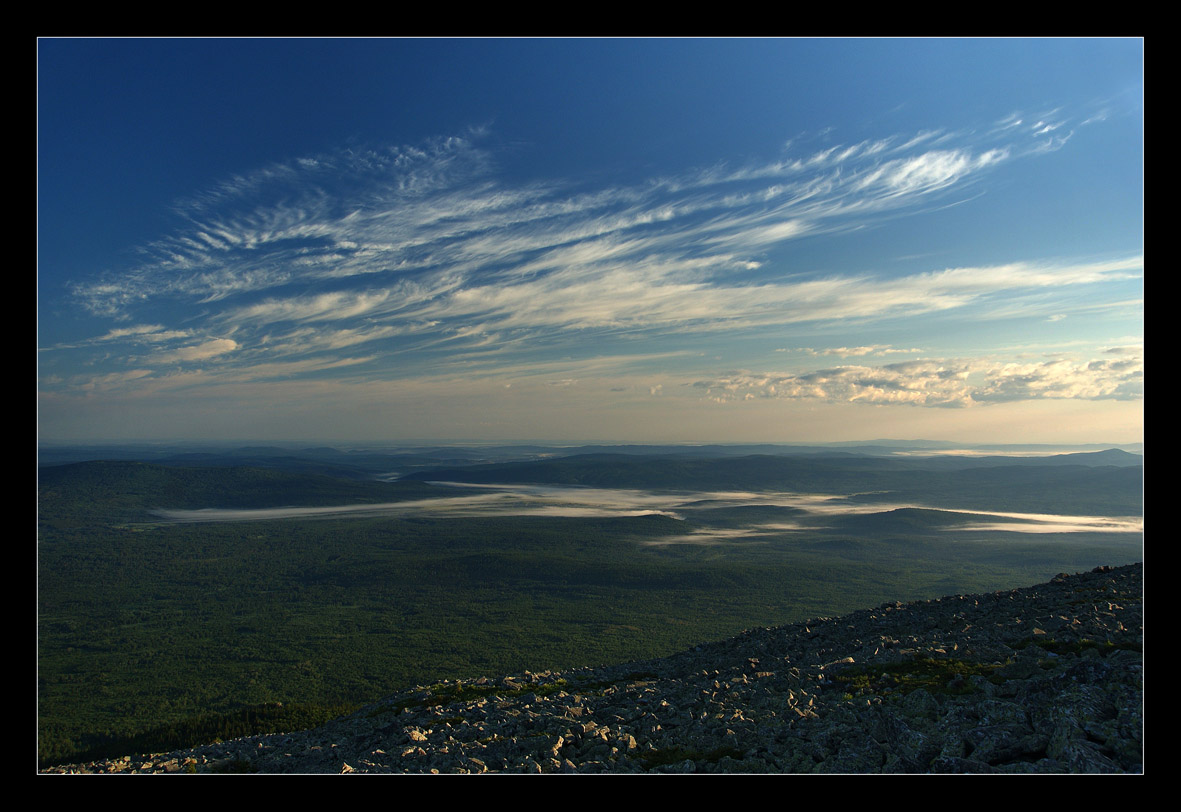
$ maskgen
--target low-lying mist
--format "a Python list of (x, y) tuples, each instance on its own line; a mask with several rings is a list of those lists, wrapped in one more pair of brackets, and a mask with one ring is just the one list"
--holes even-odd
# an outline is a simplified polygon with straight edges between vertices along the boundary
[[(856, 504), (846, 495), (775, 492), (715, 491), (664, 491), (522, 484), (510, 485), (474, 485), (467, 483), (434, 483), (464, 488), (464, 493), (454, 496), (386, 503), (307, 507), (298, 506), (252, 509), (155, 510), (152, 514), (170, 523), (247, 521), (386, 516), (405, 518), (450, 518), (510, 516), (565, 517), (619, 517), (661, 515), (693, 524), (716, 524), (715, 516), (724, 514), (732, 517), (725, 527), (696, 527), (682, 536), (665, 537), (652, 543), (715, 544), (799, 531), (829, 529), (836, 520), (844, 517), (888, 515), (899, 510), (931, 510), (915, 504)], [(1138, 517), (1075, 516), (939, 509), (941, 515), (982, 518), (939, 525), (936, 530), (952, 532), (1075, 533), (1142, 533), (1144, 521)], [(734, 520), (734, 509), (779, 508), (782, 514), (771, 521), (763, 514), (758, 521)]]

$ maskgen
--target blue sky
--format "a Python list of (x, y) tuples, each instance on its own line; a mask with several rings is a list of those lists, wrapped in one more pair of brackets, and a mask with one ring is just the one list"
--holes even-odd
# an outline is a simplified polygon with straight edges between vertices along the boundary
[(1143, 41), (1136, 39), (505, 39), (42, 39), (38, 57), (38, 286), (39, 432), (44, 440), (152, 440), (786, 442), (924, 438), (967, 442), (1130, 443), (1143, 440)]

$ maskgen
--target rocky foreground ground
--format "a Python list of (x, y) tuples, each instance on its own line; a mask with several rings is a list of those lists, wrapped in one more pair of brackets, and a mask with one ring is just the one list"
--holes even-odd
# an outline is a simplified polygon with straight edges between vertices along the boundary
[(702, 645), (668, 658), (608, 667), (448, 682), (402, 692), (314, 730), (240, 739), (179, 752), (52, 768), (46, 772), (91, 773), (647, 773), (1136, 773), (1143, 772), (1142, 565), (1057, 576), (1046, 585), (911, 603), (891, 603), (843, 616), (748, 632), (728, 640)]

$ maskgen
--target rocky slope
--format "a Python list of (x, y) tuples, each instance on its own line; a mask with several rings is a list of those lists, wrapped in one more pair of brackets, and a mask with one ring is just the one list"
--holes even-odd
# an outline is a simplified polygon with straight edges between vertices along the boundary
[(312, 731), (240, 739), (174, 753), (52, 768), (46, 772), (481, 773), (765, 772), (890, 773), (1134, 773), (1143, 771), (1142, 564), (1055, 577), (1051, 582), (1023, 589), (882, 606), (839, 617), (746, 632), (730, 640), (701, 645), (674, 657), (625, 665), (452, 682), (405, 691)]

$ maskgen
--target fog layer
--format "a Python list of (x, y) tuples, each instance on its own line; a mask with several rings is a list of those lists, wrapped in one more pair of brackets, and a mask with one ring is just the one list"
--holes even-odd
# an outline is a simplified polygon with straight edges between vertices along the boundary
[[(922, 507), (911, 504), (855, 504), (845, 495), (727, 491), (654, 491), (543, 485), (472, 485), (468, 483), (435, 483), (465, 488), (463, 495), (388, 503), (309, 507), (295, 506), (255, 509), (154, 510), (156, 516), (168, 522), (222, 522), (374, 516), (447, 518), (504, 516), (615, 517), (662, 515), (677, 519), (705, 519), (714, 511), (732, 508), (784, 508), (790, 515), (778, 520), (742, 523), (737, 527), (698, 529), (683, 536), (661, 539), (661, 543), (719, 543), (730, 540), (825, 528), (833, 517), (887, 513), (893, 510)], [(981, 516), (983, 520), (952, 525), (943, 529), (953, 532), (992, 531), (1027, 533), (1074, 533), (1078, 532), (1141, 533), (1144, 522), (1138, 517), (1071, 516), (959, 510), (944, 511)]]

